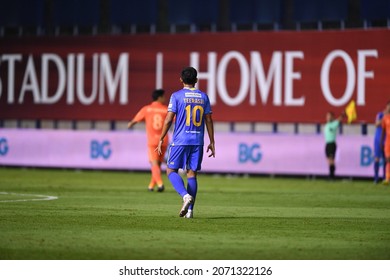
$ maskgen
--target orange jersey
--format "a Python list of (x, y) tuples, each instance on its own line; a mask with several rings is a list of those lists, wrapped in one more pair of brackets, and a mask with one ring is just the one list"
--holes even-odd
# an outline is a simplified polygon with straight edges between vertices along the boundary
[[(156, 101), (155, 101), (150, 104), (143, 107), (136, 115), (132, 120), (136, 122), (145, 121), (147, 137), (148, 141), (148, 145), (151, 146), (157, 147), (162, 130), (165, 118), (167, 114), (167, 106)], [(165, 146), (168, 145), (168, 137), (165, 137), (163, 145)]]
[(382, 125), (383, 133), (385, 133), (385, 136), (388, 141), (386, 141), (388, 146), (389, 144), (390, 146), (390, 114), (385, 114), (382, 120)]
[(390, 114), (385, 114), (382, 120), (382, 133), (385, 133), (386, 141), (385, 139), (384, 147), (384, 151), (386, 158), (390, 157)]

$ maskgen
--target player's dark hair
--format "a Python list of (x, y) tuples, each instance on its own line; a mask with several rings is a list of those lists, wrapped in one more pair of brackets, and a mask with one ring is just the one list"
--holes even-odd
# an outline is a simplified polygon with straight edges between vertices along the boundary
[(165, 91), (162, 89), (157, 89), (153, 91), (152, 96), (153, 101), (156, 101), (158, 98), (163, 96)]
[(181, 73), (181, 78), (183, 82), (184, 83), (190, 85), (195, 85), (197, 81), (197, 71), (195, 68), (191, 67), (187, 67), (183, 69)]

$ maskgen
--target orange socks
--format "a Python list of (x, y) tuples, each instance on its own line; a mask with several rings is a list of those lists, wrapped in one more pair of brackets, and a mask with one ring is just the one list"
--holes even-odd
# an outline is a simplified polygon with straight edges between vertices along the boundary
[(153, 175), (151, 179), (151, 180), (148, 186), (149, 189), (153, 189), (156, 183), (153, 177)]
[(152, 180), (154, 180), (155, 184), (156, 182), (159, 187), (160, 187), (164, 184), (163, 183), (161, 176), (161, 170), (159, 166), (160, 165), (152, 165), (151, 169), (152, 175)]

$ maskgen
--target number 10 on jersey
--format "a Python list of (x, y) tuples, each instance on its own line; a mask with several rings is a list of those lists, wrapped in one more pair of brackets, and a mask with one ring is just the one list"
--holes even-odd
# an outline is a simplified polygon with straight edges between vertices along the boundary
[[(191, 105), (188, 105), (185, 107), (186, 111), (186, 126), (190, 126), (192, 120), (193, 125), (197, 127), (201, 126), (203, 117), (204, 110), (202, 106), (197, 105), (195, 106), (191, 109)], [(197, 120), (197, 113), (199, 117), (199, 118), (198, 122)], [(198, 112), (199, 110), (199, 114)]]

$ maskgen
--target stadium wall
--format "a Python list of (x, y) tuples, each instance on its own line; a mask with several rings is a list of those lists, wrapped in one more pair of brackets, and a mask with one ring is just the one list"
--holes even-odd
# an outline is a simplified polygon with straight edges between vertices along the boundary
[(352, 99), (357, 103), (359, 121), (371, 122), (377, 112), (383, 108), (388, 99), (390, 60), (390, 29), (374, 29), (369, 30), (349, 30), (333, 31), (209, 33), (103, 36), (0, 38), (0, 118), (4, 120), (15, 119), (118, 121), (127, 120), (142, 106), (150, 102), (150, 93), (155, 88), (164, 88), (169, 94), (180, 87), (179, 73), (183, 66), (192, 65), (199, 69), (199, 87), (207, 92), (212, 102), (215, 120), (221, 122), (322, 123), (327, 110), (341, 112)]
[[(144, 132), (136, 131), (89, 131), (17, 129), (0, 129), (0, 166), (17, 166), (63, 168), (130, 170), (149, 170), (149, 164), (147, 160), (146, 136)], [(204, 157), (202, 172), (221, 173), (295, 175), (318, 176), (327, 175), (328, 171), (324, 150), (325, 145), (322, 135), (303, 135), (256, 133), (216, 133), (217, 151), (216, 158)], [(362, 136), (340, 135), (338, 139), (338, 151), (336, 157), (337, 175), (351, 177), (371, 177), (373, 168), (373, 136)]]

